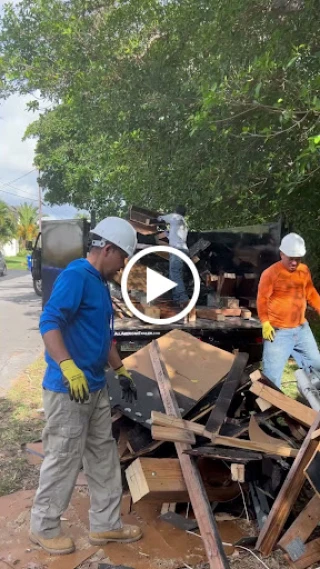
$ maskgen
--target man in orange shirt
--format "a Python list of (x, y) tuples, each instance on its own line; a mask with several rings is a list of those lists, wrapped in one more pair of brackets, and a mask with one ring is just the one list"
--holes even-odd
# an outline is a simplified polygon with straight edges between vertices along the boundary
[(263, 373), (280, 388), (283, 370), (289, 357), (292, 356), (300, 367), (307, 371), (311, 368), (320, 371), (320, 354), (315, 340), (305, 316), (307, 304), (311, 305), (320, 315), (320, 297), (313, 284), (310, 272), (307, 266), (301, 263), (301, 259), (306, 253), (305, 243), (302, 237), (294, 233), (290, 233), (283, 238), (280, 247), (280, 261), (274, 264), (262, 273), (258, 290), (257, 304), (258, 314), (261, 321), (264, 341), (263, 354)]

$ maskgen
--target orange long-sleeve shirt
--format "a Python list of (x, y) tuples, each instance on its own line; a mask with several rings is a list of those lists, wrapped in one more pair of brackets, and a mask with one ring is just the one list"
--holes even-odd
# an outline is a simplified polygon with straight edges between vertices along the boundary
[(305, 314), (307, 303), (320, 313), (320, 297), (313, 284), (310, 272), (307, 266), (300, 263), (296, 271), (291, 272), (284, 268), (283, 264), (279, 261), (271, 266), (262, 273), (258, 289), (257, 304), (258, 315), (262, 323), (269, 321), (272, 326), (279, 328), (294, 328), (299, 326), (306, 321)]

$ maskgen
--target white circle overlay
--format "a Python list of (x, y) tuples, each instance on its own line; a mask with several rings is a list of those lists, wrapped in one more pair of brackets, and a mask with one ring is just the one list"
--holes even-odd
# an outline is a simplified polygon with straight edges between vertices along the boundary
[[(133, 256), (127, 264), (123, 272), (121, 283), (121, 291), (125, 303), (132, 313), (138, 318), (146, 323), (158, 325), (165, 325), (174, 323), (185, 317), (192, 309), (196, 305), (200, 292), (200, 278), (196, 267), (190, 258), (186, 254), (181, 251), (169, 246), (151, 246), (144, 249)], [(192, 274), (194, 282), (194, 287), (192, 296), (187, 306), (177, 314), (171, 317), (160, 319), (162, 318), (153, 318), (142, 313), (133, 304), (128, 294), (127, 285), (129, 274), (134, 264), (142, 258), (152, 253), (156, 253), (158, 252), (163, 252), (176, 255), (184, 262), (187, 264)]]

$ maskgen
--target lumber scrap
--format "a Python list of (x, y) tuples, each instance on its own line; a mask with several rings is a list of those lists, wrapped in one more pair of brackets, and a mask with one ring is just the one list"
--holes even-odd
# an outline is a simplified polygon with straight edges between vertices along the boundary
[(316, 411), (297, 401), (270, 387), (263, 384), (259, 381), (255, 381), (250, 388), (250, 391), (259, 397), (263, 399), (272, 405), (280, 409), (304, 425), (310, 427), (313, 423), (317, 415)]
[(125, 303), (114, 297), (112, 297), (112, 301), (115, 306), (116, 306), (117, 310), (121, 311), (125, 316), (131, 318), (133, 317), (133, 313), (126, 307)]
[(142, 311), (146, 316), (159, 319), (160, 317), (161, 312), (159, 307), (150, 305), (143, 303), (141, 303), (140, 306)]
[(262, 460), (262, 454), (255, 452), (244, 450), (238, 449), (222, 448), (218, 448), (207, 446), (199, 447), (184, 452), (187, 454), (198, 457), (200, 456), (214, 459), (218, 459), (229, 462), (237, 462), (246, 464), (252, 461)]
[(305, 543), (319, 523), (320, 513), (320, 497), (316, 494), (315, 494), (291, 525), (284, 535), (283, 535), (278, 544), (289, 556), (294, 562), (297, 558), (297, 553), (300, 552), (302, 556), (305, 551)]
[[(210, 569), (229, 569), (229, 564), (226, 555), (224, 551), (218, 530), (203, 483), (196, 465), (192, 458), (184, 453), (185, 450), (189, 450), (191, 446), (185, 443), (176, 443), (175, 445), (192, 506), (196, 517), (205, 548), (209, 563)], [(152, 364), (162, 398), (166, 413), (170, 414), (181, 419), (181, 414), (170, 381), (165, 365), (162, 359), (160, 349), (157, 341), (152, 341), (149, 347), (150, 351), (150, 356)]]
[(157, 211), (132, 205), (129, 209), (129, 221), (135, 221), (148, 226), (151, 225), (159, 225), (160, 221), (158, 219), (161, 214)]
[(214, 435), (219, 433), (221, 427), (224, 422), (232, 399), (240, 383), (241, 378), (248, 361), (249, 355), (245, 351), (237, 354), (225, 381), (224, 381), (219, 395), (214, 408), (211, 413), (206, 424), (206, 429)]
[[(249, 425), (249, 437), (251, 441), (268, 443), (277, 446), (275, 447), (280, 447), (283, 445), (283, 441), (269, 435), (262, 430), (259, 425), (254, 415), (251, 415)], [(292, 446), (290, 439), (287, 437), (288, 440), (287, 441), (290, 447)]]
[(153, 425), (151, 431), (153, 439), (158, 441), (180, 443), (195, 444), (195, 438), (193, 433), (184, 429), (173, 427), (166, 427), (155, 425)]
[(232, 480), (240, 483), (244, 483), (245, 481), (245, 465), (243, 464), (235, 463), (231, 463), (230, 467)]
[(200, 319), (212, 320), (217, 321), (224, 321), (226, 317), (222, 314), (221, 309), (207, 308), (196, 308), (196, 317)]
[(198, 307), (197, 310), (197, 317), (203, 319), (214, 320), (218, 320), (220, 316), (227, 317), (241, 317), (241, 308), (220, 308), (202, 307)]
[(273, 405), (260, 397), (259, 396), (256, 400), (256, 404), (257, 404), (261, 412), (264, 412), (272, 408), (273, 406)]
[[(190, 499), (180, 463), (178, 458), (155, 458), (145, 457), (136, 459), (126, 470), (125, 473), (133, 503), (141, 501), (164, 503), (176, 503), (189, 502)], [(210, 501), (227, 501), (235, 497), (239, 492), (236, 484), (224, 485), (225, 480), (221, 480), (221, 485), (217, 486), (216, 484), (204, 483), (206, 493)]]
[[(264, 426), (270, 431), (275, 434), (279, 437), (287, 442), (288, 442), (288, 444), (294, 448), (298, 448), (299, 445), (297, 444), (295, 440), (294, 440), (272, 424), (272, 423), (268, 421), (263, 417), (259, 416), (259, 414), (254, 415), (256, 421), (260, 424)], [(277, 440), (279, 439), (274, 439)]]
[(313, 433), (312, 438), (313, 439), (318, 439), (320, 436), (320, 429), (318, 429)]
[(318, 413), (299, 451), (273, 505), (267, 520), (257, 540), (257, 547), (263, 555), (269, 555), (276, 544), (294, 503), (297, 499), (305, 480), (304, 473), (304, 468), (308, 463), (317, 447), (318, 443), (311, 439), (312, 434), (320, 425), (320, 413)]
[(249, 310), (245, 308), (241, 307), (241, 315), (239, 316), (245, 320), (250, 320), (252, 316), (252, 312)]
[(212, 433), (206, 430), (205, 426), (179, 418), (152, 411), (151, 415), (152, 427), (151, 431), (153, 439), (165, 441), (169, 440), (173, 442), (182, 442), (186, 432), (189, 431), (197, 435), (210, 439), (214, 445), (218, 445), (266, 453), (271, 455), (287, 457), (293, 457), (297, 456), (298, 451), (285, 444), (280, 445), (276, 448), (273, 444), (267, 443), (258, 443), (251, 441), (225, 436), (212, 436)]

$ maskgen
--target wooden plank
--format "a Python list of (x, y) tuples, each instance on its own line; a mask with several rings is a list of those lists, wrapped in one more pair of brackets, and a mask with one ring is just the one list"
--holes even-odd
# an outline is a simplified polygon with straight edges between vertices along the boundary
[(219, 396), (206, 424), (206, 429), (214, 434), (218, 434), (222, 425), (224, 422), (232, 399), (240, 383), (241, 377), (247, 364), (249, 356), (246, 352), (238, 353), (226, 378), (223, 383)]
[(318, 429), (313, 433), (312, 438), (313, 439), (318, 439), (320, 436), (320, 429)]
[(167, 415), (163, 413), (155, 411), (152, 411), (151, 416), (152, 426), (158, 425), (164, 428), (173, 428), (179, 429), (183, 431), (190, 431), (195, 434), (205, 437), (211, 440), (212, 438), (212, 433), (206, 430), (206, 428), (204, 425), (197, 423), (193, 421), (188, 421), (171, 415)]
[(217, 321), (223, 321), (225, 320), (225, 316), (221, 313), (220, 309), (206, 308), (196, 308), (196, 317), (200, 319), (212, 320)]
[(204, 308), (197, 308), (197, 318), (203, 319), (216, 320), (218, 316), (231, 317), (240, 317), (241, 315), (241, 308), (224, 308), (220, 309), (212, 308), (208, 308), (202, 307)]
[[(227, 569), (230, 567), (222, 545), (221, 539), (218, 530), (203, 483), (196, 465), (192, 458), (183, 452), (190, 449), (190, 445), (183, 443), (176, 443), (175, 445), (182, 471), (188, 491), (190, 499), (198, 524), (209, 563), (210, 569)], [(176, 400), (164, 362), (161, 357), (161, 353), (157, 341), (153, 341), (149, 347), (152, 364), (166, 412), (181, 419), (181, 414)]]
[(278, 545), (290, 555), (290, 546), (292, 547), (295, 543), (304, 544), (317, 526), (320, 520), (320, 497), (316, 494), (315, 494), (291, 525), (279, 542)]
[(177, 442), (191, 444), (195, 444), (195, 438), (193, 433), (186, 430), (174, 427), (165, 427), (161, 426), (153, 425), (151, 430), (152, 436), (154, 440), (168, 442), (172, 442), (176, 443)]
[(259, 381), (255, 381), (251, 386), (250, 391), (278, 408), (284, 411), (289, 415), (297, 420), (304, 425), (311, 426), (317, 416), (317, 412), (303, 404), (292, 399), (283, 394), (283, 393), (263, 384)]
[(267, 453), (267, 454), (288, 457), (295, 457), (298, 451), (283, 443), (282, 446), (276, 447), (272, 444), (262, 443), (258, 443), (232, 437), (222, 436), (212, 436), (212, 433), (206, 430), (205, 426), (168, 415), (154, 411), (151, 412), (152, 427), (152, 435), (155, 440), (170, 440), (174, 443), (173, 436), (177, 437), (176, 442), (182, 441), (183, 433), (189, 431), (200, 436), (210, 439), (214, 445), (220, 445), (230, 447), (250, 450)]
[(320, 537), (310, 542), (305, 545), (305, 551), (303, 555), (299, 559), (293, 563), (288, 559), (290, 566), (294, 569), (308, 569), (320, 560)]
[(320, 412), (316, 417), (298, 453), (273, 505), (267, 520), (258, 538), (256, 547), (261, 551), (263, 555), (269, 555), (276, 544), (292, 508), (297, 499), (305, 480), (304, 473), (304, 468), (308, 463), (317, 447), (318, 443), (311, 440), (312, 433), (320, 427)]
[(224, 446), (249, 450), (266, 453), (270, 455), (288, 457), (296, 457), (298, 453), (297, 449), (292, 449), (287, 445), (283, 444), (283, 446), (276, 447), (272, 444), (262, 443), (256, 443), (252, 441), (249, 441), (232, 437), (218, 436), (213, 440), (213, 444)]
[(201, 456), (214, 459), (218, 459), (230, 462), (249, 463), (247, 462), (261, 460), (263, 458), (262, 454), (250, 451), (238, 449), (222, 448), (218, 448), (207, 446), (202, 447), (198, 447), (185, 452), (192, 456)]

